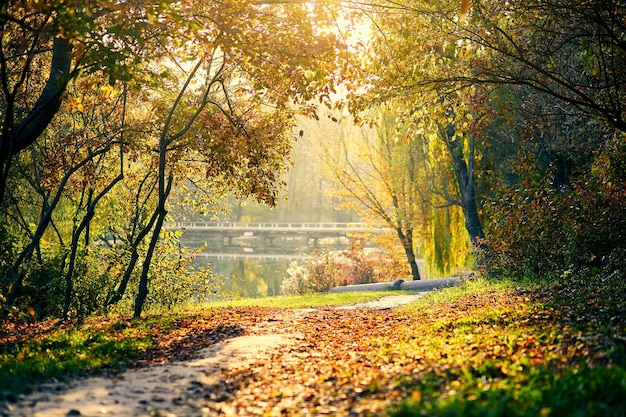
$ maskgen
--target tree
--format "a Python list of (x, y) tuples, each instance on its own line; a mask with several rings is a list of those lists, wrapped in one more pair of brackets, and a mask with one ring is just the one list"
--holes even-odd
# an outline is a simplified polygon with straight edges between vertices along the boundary
[(344, 135), (333, 144), (327, 144), (324, 153), (324, 159), (333, 177), (340, 187), (338, 192), (347, 202), (344, 206), (354, 209), (365, 218), (372, 218), (377, 223), (392, 230), (401, 246), (413, 280), (421, 279), (416, 257), (416, 238), (423, 234), (428, 221), (427, 213), (428, 187), (429, 180), (425, 176), (425, 139), (408, 130), (398, 119), (398, 114), (389, 109), (381, 109), (377, 121), (375, 134), (364, 134), (357, 140)]
[[(456, 181), (455, 194), (445, 187), (446, 180), (445, 176), (437, 178), (444, 185), (443, 192), (439, 194), (449, 204), (461, 206), (465, 217), (465, 227), (473, 245), (479, 246), (481, 240), (485, 237), (478, 211), (477, 180), (477, 151), (476, 132), (472, 125), (476, 122), (469, 111), (462, 106), (462, 99), (457, 98), (454, 104), (449, 104), (443, 121), (438, 120), (436, 113), (431, 111), (431, 116), (435, 121), (437, 136), (444, 144), (452, 163), (453, 171)], [(455, 198), (456, 194), (461, 198)]]
[[(255, 6), (237, 4), (231, 6), (238, 11), (231, 16), (247, 16), (238, 20), (224, 14), (225, 19), (214, 39), (207, 39), (209, 51), (192, 69), (165, 117), (158, 141), (158, 173), (157, 204), (153, 217), (155, 221), (141, 274), (134, 315), (140, 316), (148, 290), (148, 275), (151, 259), (167, 214), (166, 203), (180, 168), (176, 166), (177, 161), (188, 159), (189, 152), (206, 164), (206, 176), (220, 178), (244, 196), (250, 195), (267, 204), (274, 206), (280, 185), (278, 173), (285, 168), (285, 158), (290, 148), (290, 130), (293, 126), (293, 113), (288, 108), (289, 100), (304, 104), (314, 93), (326, 94), (332, 87), (324, 71), (324, 64), (335, 52), (332, 36), (325, 41), (315, 36), (312, 27), (305, 25), (298, 33), (305, 38), (294, 38), (290, 27), (287, 31), (279, 18), (292, 20), (295, 15), (307, 12), (303, 7), (275, 6), (273, 14), (259, 13)], [(305, 40), (317, 41), (317, 48), (304, 53), (299, 49)], [(191, 91), (191, 83), (201, 74), (204, 80), (195, 91)], [(303, 68), (318, 63), (318, 73), (312, 74)], [(268, 61), (281, 64), (268, 66)], [(288, 42), (280, 44), (282, 36)], [(263, 109), (273, 105), (275, 110)]]
[(612, 0), (589, 1), (583, 0), (543, 0), (532, 4), (522, 1), (509, 2), (504, 9), (498, 2), (484, 1), (473, 1), (466, 17), (460, 21), (458, 34), (460, 38), (486, 51), (486, 58), (478, 56), (468, 60), (469, 72), (457, 78), (459, 82), (466, 83), (500, 84), (527, 86), (543, 94), (565, 102), (603, 120), (622, 132), (626, 132), (626, 113), (622, 105), (625, 97), (626, 63), (626, 11), (620, 1)]
[[(587, 195), (593, 190), (600, 192), (598, 177), (613, 175), (607, 165), (607, 172), (599, 174), (597, 160), (614, 159), (605, 153), (623, 143), (625, 130), (623, 104), (625, 91), (625, 9), (619, 1), (555, 0), (498, 2), (487, 0), (456, 3), (381, 2), (365, 9), (372, 17), (378, 30), (369, 55), (364, 97), (354, 97), (353, 108), (362, 110), (371, 100), (376, 103), (403, 99), (409, 118), (427, 113), (435, 125), (429, 128), (430, 132), (438, 130), (448, 149), (461, 191), (467, 174), (473, 171), (474, 180), (486, 180), (479, 175), (507, 174), (498, 179), (489, 179), (491, 184), (528, 179), (528, 173), (550, 176), (550, 182), (540, 178), (529, 191), (528, 206), (532, 210), (537, 200), (544, 201), (546, 210), (558, 203), (567, 204), (559, 193)], [(489, 170), (508, 160), (525, 161), (518, 170)], [(564, 218), (550, 219), (555, 224), (567, 224), (579, 217), (566, 210), (558, 210)], [(467, 115), (472, 125), (459, 137), (458, 133)], [(582, 232), (583, 227), (572, 227), (572, 241), (585, 240), (575, 234)], [(547, 218), (536, 218), (538, 230), (546, 230), (541, 222)], [(575, 249), (562, 259), (576, 259)], [(457, 157), (466, 151), (465, 166)], [(499, 201), (504, 204), (516, 199), (509, 196)], [(465, 214), (468, 226), (476, 216)], [(479, 164), (470, 169), (469, 156)], [(558, 233), (545, 240), (558, 242)], [(500, 148), (503, 138), (513, 140)], [(584, 232), (594, 236), (597, 232), (590, 228)], [(481, 235), (469, 228), (470, 237)], [(613, 243), (619, 247), (621, 242), (619, 235)], [(514, 98), (503, 104), (502, 97)], [(614, 201), (604, 201), (609, 206), (614, 207)], [(499, 139), (495, 131), (504, 132)], [(521, 219), (528, 224), (530, 216)]]
[[(625, 10), (622, 3), (616, 0), (545, 0), (529, 3), (522, 0), (508, 1), (504, 7), (501, 2), (489, 0), (463, 0), (460, 4), (434, 1), (426, 3), (400, 3), (383, 1), (363, 7), (373, 18), (386, 39), (377, 48), (378, 54), (387, 48), (384, 69), (388, 76), (376, 75), (396, 91), (403, 91), (426, 88), (439, 90), (443, 94), (479, 84), (486, 85), (511, 85), (524, 86), (567, 103), (605, 121), (622, 132), (626, 131), (625, 113), (622, 105), (626, 91), (624, 87), (626, 51), (626, 39)], [(392, 75), (387, 71), (405, 71), (414, 75), (403, 79)], [(413, 65), (403, 66), (403, 57), (411, 57)], [(430, 71), (426, 68), (433, 64), (440, 65), (440, 71)], [(454, 66), (444, 65), (451, 60), (455, 62)], [(414, 47), (413, 53), (404, 54)]]
[[(51, 197), (42, 198), (44, 208), (32, 241), (18, 259), (15, 269), (35, 252), (61, 203), (69, 200), (77, 212), (70, 242), (69, 266), (60, 266), (65, 270), (66, 308), (72, 296), (80, 235), (84, 236), (85, 245), (94, 247), (89, 231), (94, 219), (109, 225), (110, 238), (96, 237), (109, 246), (108, 239), (124, 235), (130, 254), (115, 288), (106, 298), (106, 304), (120, 301), (133, 277), (139, 275), (139, 291), (135, 305), (135, 315), (140, 316), (148, 290), (151, 262), (161, 244), (161, 233), (169, 208), (168, 200), (173, 189), (181, 184), (207, 187), (207, 192), (229, 190), (242, 197), (251, 196), (269, 205), (274, 205), (281, 186), (280, 172), (288, 165), (294, 116), (298, 114), (312, 115), (315, 111), (310, 99), (321, 97), (320, 102), (327, 104), (338, 78), (340, 40), (322, 26), (332, 15), (324, 4), (311, 6), (291, 2), (277, 3), (231, 1), (202, 3), (175, 1), (136, 5), (102, 0), (97, 5), (77, 2), (77, 7), (69, 12), (55, 3), (42, 5), (37, 1), (5, 4), (0, 17), (7, 27), (2, 35), (17, 39), (21, 30), (33, 39), (30, 53), (21, 52), (7, 42), (2, 53), (11, 59), (0, 60), (6, 73), (3, 101), (7, 109), (20, 107), (16, 115), (28, 112), (35, 105), (27, 100), (37, 88), (45, 90), (45, 81), (36, 80), (37, 68), (56, 68), (57, 56), (51, 49), (59, 38), (65, 64), (60, 83), (53, 83), (59, 99), (66, 97), (66, 106), (56, 107), (47, 115), (61, 117), (69, 106), (84, 107), (79, 95), (67, 89), (71, 82), (80, 85), (93, 74), (100, 76), (84, 88), (100, 88), (103, 79), (114, 87), (124, 81), (133, 120), (122, 123), (123, 135), (99, 147), (87, 145), (87, 152), (78, 152), (71, 168), (61, 175), (60, 166), (50, 165), (50, 186), (59, 190)], [(87, 165), (94, 172), (104, 172), (112, 161), (96, 157), (110, 153), (112, 143), (120, 145), (119, 166), (142, 164), (131, 182), (124, 176), (114, 176), (108, 185), (79, 181)], [(129, 221), (106, 218), (97, 206), (109, 207), (113, 199), (126, 198), (129, 212), (134, 213)], [(11, 177), (10, 163), (18, 159), (26, 159), (23, 151), (7, 153), (5, 168), (7, 178)], [(2, 149), (13, 150), (15, 135), (4, 135)], [(15, 128), (9, 113), (3, 112), (5, 132)], [(11, 302), (17, 298), (21, 285), (10, 285)], [(31, 149), (41, 138), (41, 132), (29, 138)], [(67, 186), (75, 176), (80, 184), (76, 189)], [(116, 230), (124, 222), (131, 228), (126, 231)], [(24, 57), (37, 57), (36, 65)], [(42, 132), (51, 122), (40, 124)], [(58, 148), (59, 152), (71, 152), (69, 148)], [(31, 22), (47, 22), (36, 27)], [(29, 169), (23, 171), (28, 182)]]
[[(393, 101), (401, 109), (402, 117), (414, 133), (442, 141), (447, 157), (438, 159), (444, 163), (443, 167), (431, 164), (432, 192), (432, 205), (439, 206), (457, 205), (461, 207), (465, 216), (465, 225), (470, 240), (476, 246), (485, 238), (478, 209), (480, 198), (477, 194), (477, 184), (478, 168), (475, 164), (479, 159), (476, 135), (480, 119), (477, 111), (481, 97), (480, 89), (455, 89), (454, 86), (429, 84), (427, 80), (455, 71), (456, 67), (463, 64), (466, 52), (464, 47), (459, 47), (447, 33), (454, 26), (450, 22), (436, 18), (438, 14), (454, 9), (458, 11), (458, 6), (441, 6), (435, 3), (416, 6), (383, 2), (367, 11), (376, 27), (366, 56), (361, 88), (350, 93), (349, 100), (352, 113), (358, 113), (369, 107)], [(454, 175), (455, 182), (448, 181), (449, 175)]]
[[(107, 87), (78, 94), (79, 86), (72, 85), (68, 91), (75, 95), (62, 106), (62, 117), (52, 122), (45, 133), (23, 153), (15, 157), (13, 174), (9, 178), (6, 189), (7, 199), (3, 207), (3, 214), (10, 222), (13, 232), (23, 234), (23, 244), (20, 254), (13, 261), (2, 284), (10, 286), (7, 302), (12, 305), (21, 293), (24, 279), (38, 268), (46, 268), (41, 246), (43, 242), (48, 251), (61, 260), (61, 270), (67, 265), (65, 276), (66, 287), (65, 304), (66, 316), (74, 281), (74, 272), (80, 247), (86, 248), (92, 241), (91, 226), (97, 204), (123, 177), (123, 141), (118, 134), (123, 126), (123, 106), (117, 114), (118, 99), (124, 95), (114, 94), (114, 89)], [(79, 245), (79, 240), (84, 232), (84, 245)], [(56, 236), (57, 244), (52, 243), (52, 236)], [(51, 286), (50, 281), (42, 284)]]
[[(25, 150), (39, 138), (59, 111), (69, 82), (82, 72), (91, 73), (103, 70), (112, 84), (120, 79), (140, 78), (148, 73), (140, 65), (143, 60), (155, 56), (155, 50), (146, 39), (155, 39), (154, 35), (164, 27), (162, 23), (149, 21), (167, 7), (165, 3), (136, 7), (106, 0), (91, 2), (75, 1), (70, 8), (61, 0), (45, 1), (18, 0), (3, 2), (0, 8), (0, 103), (2, 108), (0, 138), (0, 203), (4, 198), (6, 184), (14, 157)], [(157, 42), (166, 41), (167, 36), (162, 32)], [(42, 72), (47, 69), (49, 76), (41, 77)]]

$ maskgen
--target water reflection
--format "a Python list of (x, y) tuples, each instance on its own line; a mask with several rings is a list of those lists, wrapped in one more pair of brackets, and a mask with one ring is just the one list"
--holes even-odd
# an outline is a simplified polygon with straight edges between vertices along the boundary
[(225, 295), (230, 295), (252, 297), (262, 297), (266, 296), (279, 295), (282, 279), (287, 276), (287, 269), (289, 265), (289, 261), (268, 261), (249, 259), (243, 259), (239, 260), (214, 260), (210, 261), (216, 273), (222, 277), (226, 277), (221, 292)]
[(306, 238), (295, 236), (287, 236), (269, 241), (260, 237), (243, 237), (231, 239), (224, 239), (220, 237), (208, 237), (200, 231), (186, 231), (181, 239), (182, 244), (189, 249), (204, 247), (203, 251), (197, 255), (194, 262), (201, 265), (211, 264), (214, 271), (224, 281), (219, 293), (224, 296), (265, 297), (280, 294), (280, 289), (283, 279), (288, 276), (287, 270), (292, 261), (304, 262), (322, 249), (339, 250), (347, 248), (349, 241), (346, 237), (318, 239), (314, 242)]

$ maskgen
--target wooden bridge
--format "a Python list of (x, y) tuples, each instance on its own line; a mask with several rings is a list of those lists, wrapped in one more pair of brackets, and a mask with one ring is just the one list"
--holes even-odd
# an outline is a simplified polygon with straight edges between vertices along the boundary
[(291, 253), (290, 254), (286, 253), (282, 254), (278, 253), (273, 254), (271, 253), (250, 253), (245, 251), (242, 253), (212, 252), (203, 252), (194, 254), (195, 259), (205, 259), (210, 261), (217, 260), (227, 260), (234, 261), (245, 260), (268, 261), (288, 261), (308, 259), (311, 255), (307, 255)]

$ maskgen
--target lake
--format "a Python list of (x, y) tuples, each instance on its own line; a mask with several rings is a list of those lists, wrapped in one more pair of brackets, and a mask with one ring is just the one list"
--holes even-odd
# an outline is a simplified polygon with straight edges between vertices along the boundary
[(211, 264), (214, 271), (223, 280), (219, 294), (225, 296), (264, 297), (280, 294), (280, 289), (283, 279), (288, 276), (287, 270), (292, 262), (306, 263), (310, 259), (318, 252), (326, 249), (331, 251), (346, 249), (351, 239), (344, 237), (331, 237), (312, 240), (305, 237), (294, 235), (287, 235), (269, 240), (259, 236), (244, 236), (233, 238), (227, 238), (205, 233), (203, 231), (187, 230), (181, 238), (181, 242), (187, 249), (195, 249), (204, 246), (204, 250), (196, 256), (194, 263), (201, 265)]

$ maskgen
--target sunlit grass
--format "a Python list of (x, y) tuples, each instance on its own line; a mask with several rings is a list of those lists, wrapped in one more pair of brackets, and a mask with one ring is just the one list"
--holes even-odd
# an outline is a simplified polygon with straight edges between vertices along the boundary
[(10, 393), (26, 392), (32, 384), (54, 378), (62, 378), (67, 375), (99, 369), (120, 369), (126, 367), (140, 354), (152, 345), (151, 328), (156, 325), (166, 329), (172, 321), (168, 316), (157, 320), (152, 319), (130, 323), (124, 320), (105, 321), (89, 320), (84, 324), (76, 326), (53, 326), (45, 330), (40, 337), (26, 340), (21, 343), (6, 343), (0, 346), (0, 400)]
[(484, 295), (489, 292), (502, 291), (513, 288), (521, 283), (508, 279), (493, 280), (480, 277), (476, 277), (461, 281), (454, 286), (431, 292), (424, 297), (419, 299), (413, 303), (400, 307), (399, 310), (408, 313), (422, 312), (430, 306), (439, 305), (445, 303), (453, 303), (464, 297)]
[(541, 417), (556, 416), (560, 417), (575, 416), (624, 416), (623, 400), (626, 389), (626, 371), (621, 366), (605, 367), (589, 367), (584, 365), (578, 368), (565, 370), (561, 373), (555, 373), (553, 369), (545, 366), (529, 367), (521, 371), (517, 378), (504, 378), (495, 382), (488, 380), (483, 377), (470, 376), (456, 380), (455, 389), (444, 395), (430, 395), (426, 396), (414, 395), (416, 399), (402, 404), (390, 413), (395, 417), (440, 416), (459, 417), (516, 417), (537, 416)]
[[(624, 366), (624, 346), (616, 342), (623, 337), (624, 324), (614, 320), (610, 330), (589, 323), (601, 320), (600, 314), (613, 320), (623, 314), (623, 305), (612, 299), (624, 296), (623, 280), (580, 276), (563, 281), (536, 283), (514, 280), (491, 281), (477, 280), (435, 293), (403, 309), (416, 317), (415, 324), (408, 328), (393, 347), (395, 351), (424, 361), (411, 396), (389, 413), (395, 417), (430, 416), (477, 416), (493, 417), (516, 416), (624, 416), (623, 401), (626, 391), (626, 372)], [(383, 354), (392, 356), (388, 348)]]
[[(396, 417), (411, 416), (571, 416), (582, 415), (623, 416), (622, 398), (626, 395), (626, 349), (623, 344), (625, 328), (623, 319), (625, 284), (619, 276), (578, 276), (542, 284), (503, 279), (495, 281), (475, 277), (456, 286), (433, 292), (409, 305), (399, 308), (400, 324), (383, 338), (368, 340), (362, 336), (357, 343), (370, 345), (361, 351), (368, 361), (378, 361), (385, 366), (400, 365), (401, 372), (390, 375), (384, 386), (397, 386), (407, 394), (390, 413)], [(0, 400), (36, 382), (99, 369), (122, 369), (149, 353), (198, 334), (203, 331), (210, 333), (215, 326), (246, 328), (255, 320), (262, 320), (274, 311), (265, 308), (303, 308), (352, 304), (404, 292), (359, 292), (238, 299), (188, 306), (184, 309), (147, 315), (141, 321), (119, 317), (95, 317), (80, 325), (46, 328), (34, 338), (17, 343), (0, 345)], [(183, 350), (195, 344), (196, 339), (190, 340), (176, 349)], [(379, 390), (375, 377), (370, 389)], [(167, 335), (160, 345), (157, 338)]]
[(191, 311), (211, 308), (244, 307), (252, 306), (274, 308), (308, 308), (326, 306), (339, 306), (370, 301), (385, 296), (407, 293), (411, 292), (401, 292), (380, 291), (376, 292), (355, 292), (333, 293), (321, 293), (293, 296), (279, 296), (259, 298), (236, 298), (205, 303), (184, 308)]
[(81, 324), (63, 325), (46, 323), (46, 330), (41, 332), (40, 336), (17, 343), (6, 343), (0, 346), (0, 400), (8, 395), (26, 391), (35, 383), (74, 374), (106, 369), (123, 369), (144, 352), (155, 346), (154, 335), (167, 331), (174, 326), (176, 320), (191, 317), (206, 317), (210, 319), (216, 310), (244, 307), (279, 308), (300, 308), (345, 305), (367, 301), (391, 294), (390, 292), (355, 292), (353, 293), (319, 294), (257, 298), (242, 298), (182, 307), (171, 310), (150, 311), (140, 320), (130, 320), (118, 315), (106, 317), (94, 317)]

